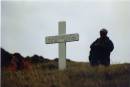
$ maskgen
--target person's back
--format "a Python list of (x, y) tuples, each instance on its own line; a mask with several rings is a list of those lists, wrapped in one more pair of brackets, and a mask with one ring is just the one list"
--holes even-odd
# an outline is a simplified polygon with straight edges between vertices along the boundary
[(102, 29), (100, 32), (100, 38), (99, 38), (91, 44), (90, 48), (91, 48), (90, 52), (89, 59), (91, 65), (97, 65), (101, 64), (107, 66), (111, 65), (110, 64), (110, 54), (111, 52), (114, 48), (112, 41), (107, 37), (107, 30), (106, 29)]

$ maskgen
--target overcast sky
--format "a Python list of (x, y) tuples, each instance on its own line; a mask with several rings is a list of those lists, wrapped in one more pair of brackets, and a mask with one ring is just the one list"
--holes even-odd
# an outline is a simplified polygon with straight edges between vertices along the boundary
[(53, 59), (58, 57), (58, 44), (45, 44), (45, 37), (48, 36), (58, 35), (58, 22), (61, 21), (66, 21), (66, 28), (67, 34), (78, 33), (79, 33), (80, 37), (78, 42), (68, 42), (67, 45), (67, 58), (71, 59), (71, 60), (88, 62), (88, 58), (90, 49), (90, 44), (99, 37), (99, 31), (101, 28), (105, 28), (108, 30), (108, 34), (109, 38), (113, 41), (115, 48), (113, 52), (111, 54), (111, 63), (119, 63), (130, 62), (130, 9), (129, 11), (130, 6), (130, 2), (128, 1), (109, 1), (105, 2), (101, 1), (95, 2), (97, 1), (27, 1), (6, 1), (1, 2), (1, 13), (2, 11), (1, 18), (1, 26), (2, 32), (1, 30), (2, 37), (1, 44), (4, 49), (12, 53), (17, 52), (21, 53), (24, 56), (31, 56), (35, 54), (41, 55), (44, 57), (48, 58)]

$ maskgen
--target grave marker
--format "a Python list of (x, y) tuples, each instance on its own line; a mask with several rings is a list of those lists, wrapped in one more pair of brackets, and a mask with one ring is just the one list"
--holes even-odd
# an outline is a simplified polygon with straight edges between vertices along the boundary
[(59, 58), (58, 62), (59, 70), (63, 70), (66, 69), (66, 42), (78, 41), (79, 39), (79, 34), (75, 33), (76, 34), (66, 34), (66, 22), (64, 21), (60, 21), (58, 25), (59, 35), (55, 36), (49, 36), (45, 38), (46, 45), (47, 44), (59, 43)]

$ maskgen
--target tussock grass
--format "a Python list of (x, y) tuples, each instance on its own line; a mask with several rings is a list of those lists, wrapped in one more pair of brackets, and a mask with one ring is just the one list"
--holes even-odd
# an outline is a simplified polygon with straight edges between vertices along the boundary
[[(2, 87), (130, 87), (130, 64), (118, 64), (112, 65), (109, 67), (100, 66), (96, 67), (91, 67), (89, 64), (85, 63), (71, 62), (67, 62), (67, 69), (63, 71), (59, 71), (57, 67), (57, 62), (51, 62), (49, 63), (45, 63), (33, 64), (32, 70), (27, 71), (27, 70), (18, 71), (16, 72), (12, 72), (2, 71), (1, 83)], [(51, 67), (48, 67), (49, 66)]]

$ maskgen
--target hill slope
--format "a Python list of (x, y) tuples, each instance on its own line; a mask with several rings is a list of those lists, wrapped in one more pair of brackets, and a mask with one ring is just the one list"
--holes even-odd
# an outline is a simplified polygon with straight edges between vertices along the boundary
[(35, 55), (31, 57), (27, 57), (25, 58), (18, 53), (11, 54), (3, 49), (1, 49), (1, 66), (2, 70), (1, 75), (1, 86), (4, 87), (73, 87), (71, 86), (76, 87), (130, 87), (130, 64), (120, 64), (112, 65), (109, 67), (97, 66), (99, 67), (92, 67), (87, 63), (74, 62), (70, 60), (67, 59), (67, 69), (63, 71), (59, 71), (58, 68), (58, 59), (50, 60), (46, 59), (41, 56)]
[(67, 62), (67, 70), (63, 71), (60, 71), (56, 68), (58, 67), (51, 67), (53, 66), (57, 66), (57, 61), (50, 61), (52, 62), (45, 63), (41, 63), (33, 64), (32, 66), (32, 70), (22, 70), (15, 72), (11, 72), (3, 71), (2, 74), (2, 87), (73, 87), (71, 86), (76, 87), (130, 87), (130, 64), (123, 64), (111, 65), (111, 66), (106, 68), (106, 67), (101, 66), (97, 67), (92, 67), (88, 65), (90, 64), (85, 63), (71, 62)]

